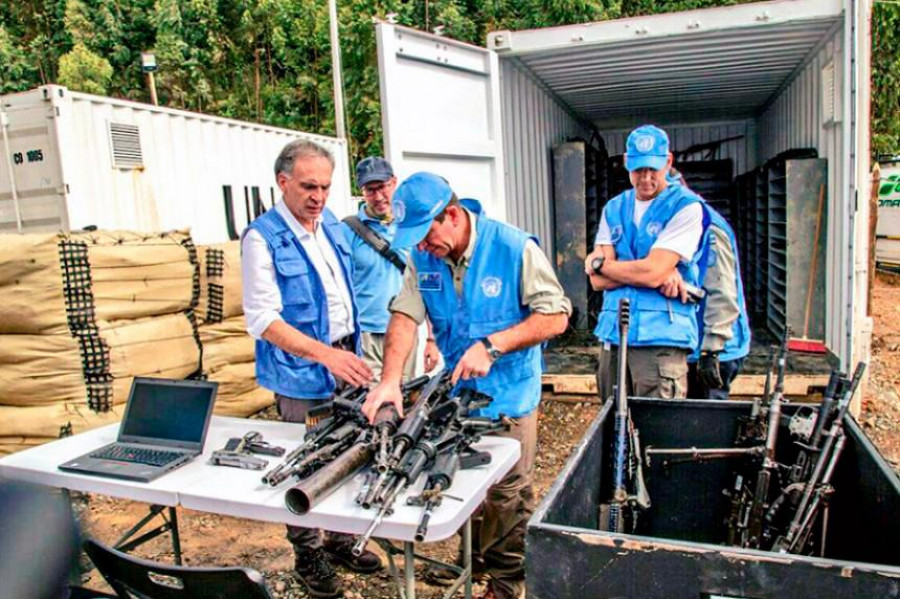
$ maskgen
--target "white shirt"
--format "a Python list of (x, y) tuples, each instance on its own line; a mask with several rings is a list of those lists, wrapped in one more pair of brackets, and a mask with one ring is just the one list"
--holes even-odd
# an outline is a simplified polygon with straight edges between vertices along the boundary
[[(676, 212), (659, 234), (651, 249), (664, 249), (672, 251), (678, 254), (683, 262), (690, 262), (693, 256), (697, 251), (703, 230), (703, 211), (700, 202), (695, 202)], [(611, 236), (604, 209), (595, 240), (595, 245), (614, 245)], [(643, 216), (656, 199), (644, 201), (635, 200), (633, 219), (635, 226), (639, 226)]]
[[(327, 299), (331, 341), (333, 342), (354, 332), (352, 300), (350, 290), (337, 257), (321, 225), (321, 215), (315, 222), (314, 233), (309, 232), (297, 220), (281, 199), (273, 208), (283, 217), (307, 254), (322, 282)], [(281, 313), (283, 306), (281, 293), (277, 283), (273, 259), (263, 235), (254, 229), (249, 229), (244, 235), (242, 242), (242, 272), (243, 306), (248, 333), (256, 339), (261, 339), (264, 331), (274, 320), (282, 320)]]

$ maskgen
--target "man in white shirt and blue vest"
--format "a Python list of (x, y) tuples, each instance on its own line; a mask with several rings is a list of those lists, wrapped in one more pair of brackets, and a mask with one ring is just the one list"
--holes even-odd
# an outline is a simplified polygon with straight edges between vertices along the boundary
[[(351, 283), (352, 266), (344, 226), (326, 207), (335, 161), (328, 151), (315, 143), (297, 140), (284, 146), (275, 163), (275, 177), (284, 199), (249, 225), (242, 238), (243, 305), (249, 333), (256, 339), (256, 373), (259, 384), (273, 391), (282, 420), (303, 423), (309, 409), (327, 404), (339, 384), (366, 385), (372, 380), (372, 372), (359, 357), (359, 327)], [(369, 551), (357, 558), (350, 553), (353, 539), (350, 535), (328, 534), (323, 544), (320, 530), (288, 526), (287, 536), (294, 548), (296, 573), (314, 597), (344, 596), (331, 560), (363, 573), (380, 569), (381, 560)]]
[(532, 483), (537, 434), (537, 408), (540, 400), (542, 367), (541, 343), (565, 331), (571, 307), (546, 257), (540, 250), (534, 237), (516, 228), (487, 217), (476, 200), (458, 199), (444, 178), (425, 172), (412, 175), (395, 191), (394, 207), (398, 225), (395, 243), (414, 245), (405, 273), (403, 287), (390, 306), (392, 314), (386, 336), (384, 368), (381, 383), (370, 392), (363, 409), (371, 420), (381, 403), (391, 402), (402, 412), (400, 385), (403, 364), (411, 349), (418, 324), (429, 317), (437, 344), (451, 372), (453, 384), (479, 390), (495, 399), (480, 415), (491, 417), (510, 416), (516, 423), (506, 435), (521, 441), (522, 457), (506, 477), (490, 489), (480, 514), (473, 521), (473, 560), (482, 563), (490, 579), (486, 597), (515, 598), (524, 593), (524, 539), (526, 523), (534, 508)]
[[(688, 301), (685, 283), (699, 287), (699, 246), (706, 222), (701, 198), (681, 185), (670, 185), (666, 178), (673, 161), (667, 133), (652, 125), (644, 125), (634, 130), (627, 139), (625, 163), (633, 187), (609, 201), (604, 208), (592, 253), (585, 259), (586, 271), (594, 289), (604, 291), (603, 307), (594, 332), (600, 343), (597, 378), (600, 398), (611, 397), (616, 380), (617, 349), (619, 344), (617, 313), (619, 299), (629, 297), (632, 317), (628, 343), (628, 381), (624, 381), (632, 395), (672, 399), (686, 397), (688, 368), (687, 357), (698, 346), (697, 305)], [(599, 269), (594, 268), (594, 258), (599, 258)]]

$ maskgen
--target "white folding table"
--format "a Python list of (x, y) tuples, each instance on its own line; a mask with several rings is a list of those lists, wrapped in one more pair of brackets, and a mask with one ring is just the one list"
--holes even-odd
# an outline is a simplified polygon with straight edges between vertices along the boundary
[[(133, 482), (60, 471), (58, 465), (115, 440), (119, 424), (113, 424), (0, 458), (0, 477), (70, 490), (103, 494), (152, 504), (151, 514), (129, 532), (136, 532), (153, 517), (168, 508), (169, 519), (165, 525), (130, 542), (124, 538), (117, 544), (125, 550), (164, 532), (171, 532), (177, 562), (181, 562), (176, 506), (205, 512), (353, 534), (363, 534), (376, 513), (356, 505), (355, 498), (362, 484), (363, 474), (358, 473), (343, 483), (330, 495), (302, 516), (290, 512), (284, 504), (284, 493), (295, 480), (287, 481), (274, 488), (261, 483), (263, 471), (216, 466), (207, 464), (211, 452), (223, 447), (229, 438), (242, 436), (251, 430), (261, 433), (267, 442), (291, 450), (302, 442), (304, 427), (300, 424), (213, 416), (203, 454), (182, 467), (149, 483)], [(471, 595), (471, 516), (484, 499), (490, 486), (497, 482), (514, 466), (521, 452), (518, 440), (488, 436), (473, 447), (491, 454), (491, 464), (458, 472), (442, 503), (431, 516), (425, 542), (444, 540), (463, 528), (464, 564), (457, 582), (448, 592), (448, 596), (464, 584), (467, 598)], [(423, 509), (406, 505), (406, 497), (421, 493), (425, 480), (421, 480), (397, 498), (394, 513), (386, 518), (374, 534), (388, 553), (390, 571), (398, 583), (401, 596), (414, 598), (414, 557), (430, 561), (414, 552), (414, 537)], [(401, 552), (384, 539), (403, 541), (404, 576), (401, 582), (393, 555)], [(281, 458), (261, 456), (269, 460), (269, 467), (276, 465)]]

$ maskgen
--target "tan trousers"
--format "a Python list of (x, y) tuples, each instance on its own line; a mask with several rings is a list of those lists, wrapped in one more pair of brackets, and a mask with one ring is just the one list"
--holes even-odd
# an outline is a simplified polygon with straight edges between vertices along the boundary
[[(385, 334), (368, 332), (363, 331), (360, 335), (360, 342), (362, 353), (361, 357), (366, 364), (372, 370), (374, 378), (374, 383), (380, 382), (384, 355), (384, 346)], [(415, 361), (417, 352), (418, 340), (418, 336), (415, 336), (412, 349), (404, 367), (403, 380), (409, 380), (414, 377)]]
[(485, 502), (473, 516), (472, 523), (473, 562), (482, 561), (486, 571), (491, 579), (493, 588), (499, 599), (517, 598), (523, 595), (525, 588), (525, 574), (524, 570), (526, 525), (535, 509), (533, 478), (537, 440), (538, 409), (530, 414), (513, 420), (516, 424), (509, 431), (498, 435), (519, 440), (521, 444), (521, 457), (510, 472), (500, 481), (489, 489)]
[[(627, 386), (629, 396), (669, 399), (682, 399), (686, 397), (688, 367), (687, 362), (688, 350), (668, 347), (629, 347), (627, 356), (628, 376)], [(612, 396), (617, 377), (618, 346), (609, 346), (609, 349), (602, 345), (599, 350), (597, 377), (599, 396), (604, 401)]]

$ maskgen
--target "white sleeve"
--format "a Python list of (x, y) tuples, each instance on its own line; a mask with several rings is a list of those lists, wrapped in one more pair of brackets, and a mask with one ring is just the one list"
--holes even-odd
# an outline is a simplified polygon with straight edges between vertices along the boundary
[(678, 211), (669, 221), (660, 233), (651, 249), (664, 249), (672, 251), (678, 254), (684, 262), (689, 262), (697, 251), (703, 231), (703, 208), (699, 202), (695, 202)]
[(242, 242), (242, 257), (241, 262), (242, 276), (243, 308), (248, 332), (254, 339), (261, 339), (264, 331), (274, 321), (281, 320), (282, 300), (276, 279), (273, 260), (267, 244), (261, 234), (254, 229), (250, 229), (244, 235)]
[[(595, 246), (600, 245), (613, 245), (611, 238), (611, 233), (605, 215), (605, 208), (603, 209), (594, 244)], [(593, 248), (589, 248), (590, 251)]]

